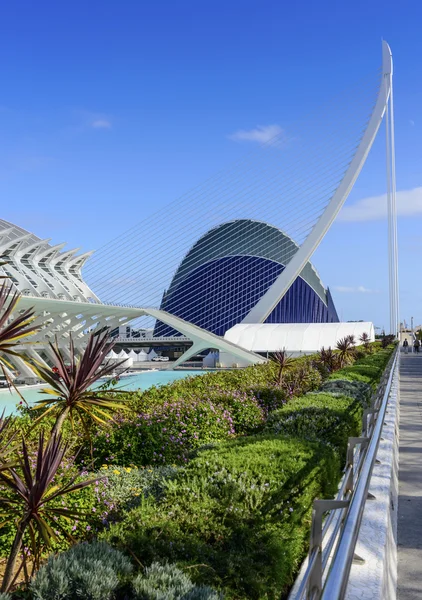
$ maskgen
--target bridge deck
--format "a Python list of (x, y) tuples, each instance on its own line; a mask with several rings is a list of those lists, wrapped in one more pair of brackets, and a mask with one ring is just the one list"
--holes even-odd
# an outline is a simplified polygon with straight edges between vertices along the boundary
[(398, 517), (398, 600), (411, 600), (422, 599), (422, 353), (418, 354), (401, 355), (400, 378), (400, 435), (399, 458), (399, 494)]

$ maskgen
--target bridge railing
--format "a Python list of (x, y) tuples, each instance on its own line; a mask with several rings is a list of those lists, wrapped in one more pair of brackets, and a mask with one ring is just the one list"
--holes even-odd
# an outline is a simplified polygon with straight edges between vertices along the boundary
[(399, 346), (390, 359), (368, 409), (363, 412), (362, 436), (349, 438), (345, 470), (336, 498), (332, 500), (315, 500), (313, 507), (309, 554), (288, 599), (290, 600), (342, 600), (346, 593), (352, 562), (363, 562), (361, 558), (354, 554), (366, 501), (373, 469), (375, 464), (394, 374), (398, 366)]
[(164, 336), (160, 337), (146, 336), (117, 336), (113, 337), (113, 341), (117, 343), (125, 343), (148, 342), (152, 343), (161, 342), (165, 343), (190, 342), (190, 338), (183, 336)]

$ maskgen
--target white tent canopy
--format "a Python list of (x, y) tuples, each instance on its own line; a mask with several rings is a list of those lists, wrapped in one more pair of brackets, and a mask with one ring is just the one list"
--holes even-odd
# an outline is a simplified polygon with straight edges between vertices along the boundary
[(138, 355), (133, 349), (129, 352), (128, 357), (133, 359), (135, 361), (139, 360), (138, 359)]
[(116, 359), (118, 358), (118, 354), (116, 353), (112, 350), (111, 350), (106, 357), (108, 359)]
[(338, 341), (348, 335), (354, 335), (357, 345), (362, 344), (359, 340), (363, 333), (368, 333), (371, 342), (375, 339), (374, 327), (372, 322), (342, 322), (336, 323), (276, 324), (237, 324), (225, 333), (223, 338), (250, 351), (263, 353), (276, 351), (282, 349), (292, 353), (313, 353), (324, 347), (335, 347)]
[(138, 354), (136, 360), (138, 362), (148, 361), (147, 360), (147, 356), (148, 356), (146, 352), (142, 349)]
[(203, 362), (203, 366), (206, 367), (214, 368), (217, 360), (218, 360), (218, 353), (219, 352), (211, 351), (204, 357)]
[(153, 357), (154, 358), (158, 356), (154, 349), (151, 349), (151, 350), (147, 356), (147, 360), (150, 361), (151, 361)]

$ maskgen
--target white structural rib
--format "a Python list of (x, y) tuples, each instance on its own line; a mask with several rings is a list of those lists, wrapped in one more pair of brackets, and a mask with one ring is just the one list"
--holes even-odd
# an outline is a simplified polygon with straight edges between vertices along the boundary
[[(100, 330), (104, 327), (116, 327), (145, 315), (151, 316), (165, 323), (183, 334), (193, 342), (193, 346), (177, 361), (176, 366), (198, 352), (210, 348), (214, 348), (228, 353), (249, 364), (265, 363), (266, 359), (227, 340), (162, 310), (151, 308), (124, 307), (120, 306), (31, 297), (22, 297), (19, 302), (19, 309), (34, 308), (38, 317), (34, 324), (41, 326), (40, 331), (31, 337), (31, 348), (37, 353), (48, 348), (48, 342), (54, 342), (56, 334), (60, 339), (60, 347), (65, 347), (71, 332), (76, 346), (80, 349), (86, 342), (86, 337), (93, 329)], [(27, 348), (23, 344), (22, 349)]]
[(283, 271), (258, 302), (243, 320), (242, 323), (260, 323), (264, 322), (278, 303), (282, 299), (296, 279), (324, 237), (347, 198), (365, 162), (376, 136), (385, 113), (391, 90), (392, 68), (392, 56), (391, 51), (387, 43), (383, 41), (382, 50), (383, 56), (382, 79), (377, 100), (367, 127), (354, 156), (341, 182), (320, 218), (309, 235)]

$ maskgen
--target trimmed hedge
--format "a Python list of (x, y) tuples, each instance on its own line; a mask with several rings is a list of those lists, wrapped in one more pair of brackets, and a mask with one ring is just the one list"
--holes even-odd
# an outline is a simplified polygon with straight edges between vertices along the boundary
[(325, 393), (312, 393), (299, 398), (292, 399), (286, 406), (273, 412), (270, 416), (267, 423), (267, 431), (277, 434), (288, 435), (304, 439), (315, 440), (334, 446), (343, 459), (347, 446), (348, 438), (352, 436), (358, 436), (361, 430), (363, 409), (362, 404), (349, 396)]
[(331, 374), (328, 380), (342, 379), (352, 381), (358, 381), (369, 384), (374, 388), (376, 387), (386, 366), (394, 348), (394, 344), (387, 347), (387, 348), (378, 350), (376, 353), (366, 355), (366, 356), (358, 360), (352, 365), (343, 368)]
[(166, 560), (176, 563), (179, 567), (190, 566), (190, 575), (195, 583), (224, 589), (225, 597), (235, 599), (274, 600), (290, 587), (307, 547), (312, 504), (314, 497), (330, 497), (336, 492), (340, 462), (337, 454), (332, 448), (319, 443), (273, 435), (240, 438), (201, 452), (167, 484), (165, 495), (160, 501), (152, 498), (143, 499), (141, 505), (123, 516), (122, 521), (113, 525), (100, 536), (114, 545), (130, 549), (143, 564)]
[(357, 400), (365, 409), (369, 406), (372, 393), (372, 388), (368, 383), (357, 381), (352, 381), (345, 379), (334, 379), (325, 382), (320, 389), (321, 392), (327, 392), (333, 394), (344, 395)]

